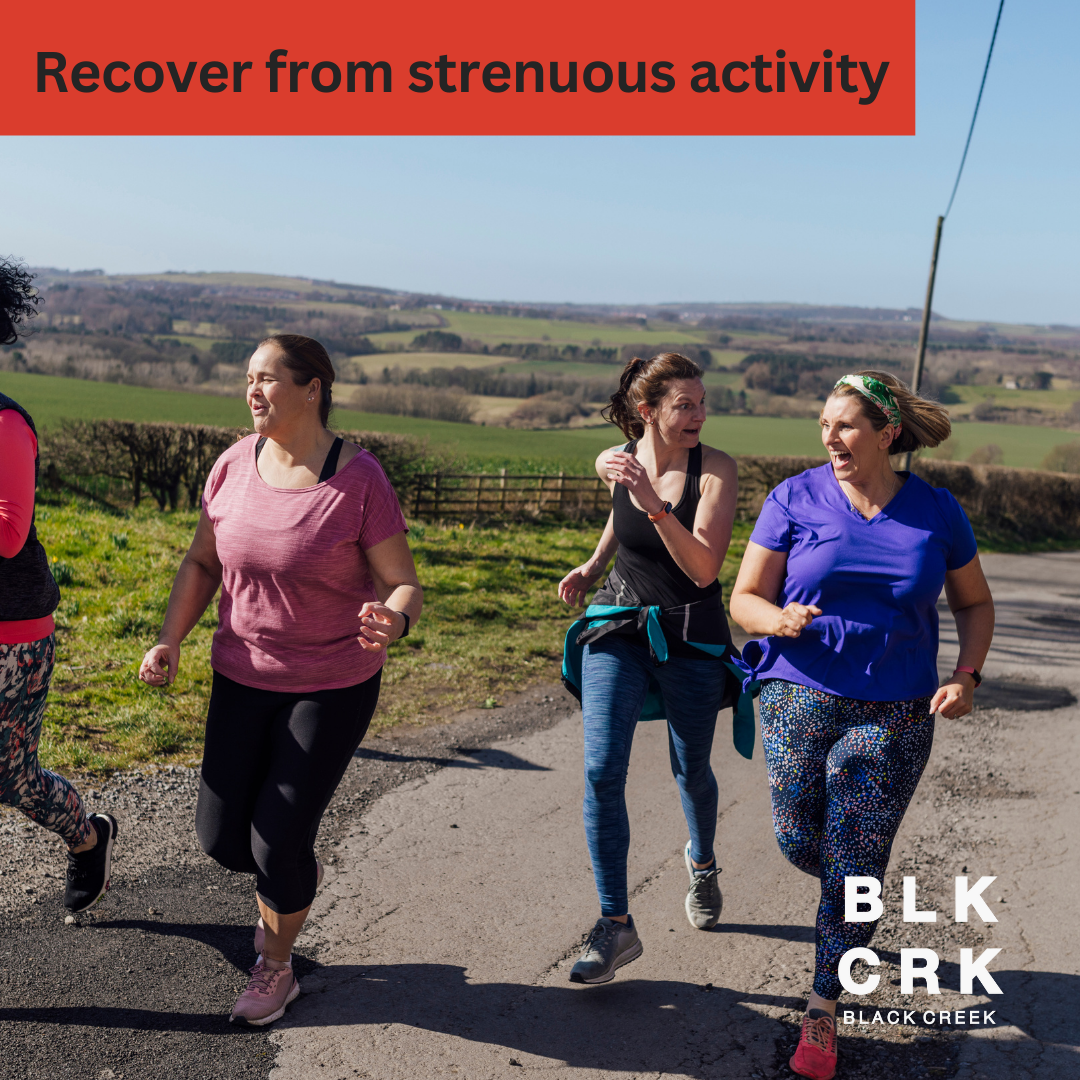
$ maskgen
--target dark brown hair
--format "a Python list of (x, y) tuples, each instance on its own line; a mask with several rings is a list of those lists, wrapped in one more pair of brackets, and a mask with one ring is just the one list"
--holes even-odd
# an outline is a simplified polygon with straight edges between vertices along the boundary
[(322, 424), (326, 427), (332, 406), (332, 387), (335, 377), (333, 365), (324, 346), (315, 339), (301, 335), (287, 334), (275, 334), (258, 343), (260, 347), (273, 343), (280, 350), (283, 365), (289, 370), (296, 385), (305, 385), (317, 377), (320, 381), (320, 417)]
[(640, 439), (646, 429), (638, 408), (643, 404), (655, 408), (666, 394), (672, 381), (683, 379), (702, 379), (703, 369), (692, 360), (678, 353), (661, 353), (647, 360), (636, 357), (629, 361), (621, 374), (619, 388), (601, 413), (605, 420), (618, 426), (628, 439)]
[(18, 340), (22, 324), (37, 314), (36, 307), (42, 299), (32, 285), (33, 275), (15, 259), (0, 259), (0, 344), (12, 344)]
[[(874, 370), (861, 370), (855, 375), (877, 379), (888, 387), (900, 411), (902, 428), (889, 447), (890, 455), (912, 452), (923, 447), (936, 447), (951, 435), (951, 423), (947, 410), (941, 405), (912, 393), (908, 386), (892, 374)], [(882, 431), (890, 421), (884, 412), (864, 394), (854, 387), (843, 385), (833, 390), (830, 396), (848, 396), (856, 398), (863, 414), (870, 420), (875, 431)]]

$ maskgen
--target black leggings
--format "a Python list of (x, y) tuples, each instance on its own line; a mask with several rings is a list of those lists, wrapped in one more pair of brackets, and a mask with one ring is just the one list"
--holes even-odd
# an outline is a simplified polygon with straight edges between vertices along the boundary
[(228, 870), (257, 874), (257, 894), (272, 911), (288, 915), (309, 907), (317, 890), (314, 844), (321, 818), (368, 726), (378, 700), (382, 670), (366, 681), (349, 687), (304, 693), (268, 691), (242, 685), (214, 672), (195, 825), (202, 849)]

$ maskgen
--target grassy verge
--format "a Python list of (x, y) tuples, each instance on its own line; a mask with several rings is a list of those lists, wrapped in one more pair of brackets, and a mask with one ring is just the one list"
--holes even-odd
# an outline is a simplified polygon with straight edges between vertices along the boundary
[[(160, 514), (150, 509), (111, 513), (79, 499), (51, 499), (38, 507), (38, 525), (64, 595), (57, 613), (57, 659), (41, 744), (41, 756), (47, 767), (97, 773), (149, 761), (196, 762), (201, 754), (202, 727), (211, 684), (210, 641), (216, 621), (216, 606), (211, 606), (185, 644), (179, 676), (172, 688), (156, 690), (139, 683), (135, 676), (143, 653), (155, 640), (174, 574), (195, 527), (195, 513)], [(555, 596), (557, 581), (591, 553), (600, 533), (597, 524), (495, 524), (481, 527), (455, 523), (414, 526), (409, 538), (426, 594), (424, 617), (408, 639), (391, 647), (375, 728), (403, 721), (432, 722), (467, 707), (497, 706), (510, 693), (558, 676), (563, 636), (572, 614)], [(730, 588), (749, 528), (742, 525), (722, 575)]]
[[(179, 677), (171, 688), (156, 691), (137, 682), (136, 673), (142, 654), (155, 640), (174, 572), (194, 530), (196, 515), (187, 511), (163, 515), (151, 510), (111, 514), (75, 498), (41, 505), (38, 525), (62, 588), (63, 600), (57, 612), (57, 663), (40, 747), (47, 766), (97, 773), (146, 761), (196, 761), (200, 753), (203, 720), (211, 682), (209, 655), (215, 608), (207, 612), (185, 644)], [(401, 721), (432, 722), (462, 708), (500, 705), (502, 698), (535, 682), (558, 677), (562, 639), (572, 614), (555, 596), (557, 580), (591, 553), (600, 532), (596, 524), (550, 524), (467, 526), (462, 523), (416, 524), (409, 538), (427, 596), (423, 620), (407, 640), (392, 647), (375, 727), (385, 727)], [(741, 525), (722, 575), (729, 589), (750, 528)]]
[[(114, 513), (81, 499), (46, 497), (38, 511), (38, 526), (63, 594), (57, 614), (57, 660), (40, 748), (46, 766), (95, 774), (148, 761), (196, 762), (201, 754), (203, 723), (211, 685), (210, 642), (216, 622), (216, 605), (205, 614), (185, 644), (179, 677), (172, 687), (156, 691), (136, 681), (139, 660), (155, 639), (175, 571), (194, 531), (195, 512), (161, 514), (152, 509)], [(409, 538), (427, 598), (423, 618), (408, 639), (391, 647), (375, 729), (405, 721), (433, 723), (462, 708), (499, 706), (507, 695), (558, 676), (563, 636), (573, 614), (554, 595), (559, 578), (590, 555), (600, 532), (597, 523), (414, 524)], [(982, 550), (1016, 551), (1075, 549), (1075, 543), (1052, 541), (1024, 544), (1011, 537), (977, 529)], [(720, 578), (729, 595), (752, 525), (738, 522)]]

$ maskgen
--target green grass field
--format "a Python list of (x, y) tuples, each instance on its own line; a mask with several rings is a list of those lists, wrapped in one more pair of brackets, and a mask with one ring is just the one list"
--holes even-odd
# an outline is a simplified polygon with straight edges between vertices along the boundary
[(988, 445), (997, 445), (1004, 452), (1001, 464), (1014, 467), (1039, 468), (1049, 451), (1059, 444), (1080, 441), (1080, 433), (1056, 428), (1005, 424), (967, 422), (954, 424), (952, 436), (944, 449), (953, 451), (953, 460), (963, 461), (975, 450)]
[(215, 340), (219, 339), (192, 334), (175, 333), (153, 335), (156, 341), (178, 341), (183, 345), (205, 352), (210, 350)]
[[(369, 354), (349, 358), (352, 362), (363, 370), (368, 377), (378, 376), (385, 368), (400, 367), (404, 372), (414, 368), (425, 371), (435, 368), (452, 368), (456, 367), (479, 368), (513, 365), (513, 370), (518, 370), (520, 365), (511, 357), (494, 357), (482, 354), (425, 352), (401, 352), (397, 353)], [(598, 365), (578, 365), (595, 369)]]
[[(150, 761), (198, 762), (212, 675), (209, 662), (210, 640), (217, 621), (214, 603), (184, 644), (177, 681), (169, 688), (150, 689), (135, 678), (143, 653), (154, 643), (175, 572), (193, 532), (197, 515), (186, 510), (163, 515), (145, 506), (136, 511), (108, 513), (78, 498), (45, 496), (38, 507), (38, 528), (63, 592), (57, 622), (57, 658), (40, 748), (46, 767), (97, 773)], [(470, 526), (411, 522), (409, 541), (425, 591), (424, 614), (408, 638), (390, 649), (374, 730), (402, 721), (421, 722), (440, 719), (462, 708), (500, 705), (504, 696), (537, 681), (557, 679), (563, 638), (574, 613), (556, 598), (557, 581), (592, 553), (600, 531), (596, 523)], [(727, 589), (732, 584), (750, 528), (739, 524), (720, 577)]]
[(1008, 390), (998, 386), (955, 385), (949, 388), (949, 393), (960, 398), (961, 404), (949, 406), (955, 412), (967, 412), (976, 405), (988, 400), (996, 406), (1014, 409), (1036, 409), (1044, 411), (1065, 411), (1074, 403), (1080, 400), (1080, 389), (1020, 390)]
[[(505, 428), (432, 421), (339, 409), (333, 421), (341, 429), (393, 432), (427, 440), (432, 450), (445, 452), (468, 471), (507, 468), (524, 471), (557, 470), (587, 472), (599, 451), (619, 441), (619, 433), (611, 426), (551, 431), (509, 431)], [(67, 417), (81, 419), (109, 418), (248, 426), (251, 418), (243, 399), (28, 374), (0, 372), (0, 390), (24, 405), (42, 429)], [(703, 440), (732, 454), (797, 455), (823, 456), (817, 426), (813, 420), (764, 417), (714, 415), (707, 420)], [(1037, 468), (1053, 446), (1078, 440), (1078, 433), (1056, 428), (984, 423), (957, 423), (950, 444), (955, 460), (965, 460), (974, 450), (992, 443), (1002, 448), (1004, 465)], [(598, 365), (556, 365), (599, 371), (607, 369)]]
[(0, 391), (15, 399), (33, 416), (37, 428), (49, 427), (64, 418), (85, 419), (118, 419), (136, 421), (197, 423), (228, 426), (248, 426), (252, 420), (243, 397), (226, 397), (178, 391), (138, 387), (53, 376), (20, 373), (0, 372)]
[[(462, 336), (478, 339), (489, 345), (502, 343), (541, 342), (557, 345), (574, 344), (586, 346), (596, 341), (607, 346), (639, 343), (644, 347), (664, 343), (682, 343), (705, 344), (707, 332), (688, 329), (678, 324), (651, 324), (648, 330), (625, 323), (591, 323), (566, 320), (549, 320), (469, 312), (441, 311), (441, 315), (448, 324), (444, 329)], [(418, 330), (372, 334), (368, 336), (375, 342), (394, 342), (409, 345)]]
[(171, 273), (124, 275), (113, 275), (112, 280), (121, 281), (183, 283), (204, 286), (226, 286), (305, 292), (317, 291), (326, 295), (345, 296), (352, 291), (345, 287), (327, 284), (316, 284), (307, 279), (256, 273), (232, 272), (202, 272), (198, 273)]

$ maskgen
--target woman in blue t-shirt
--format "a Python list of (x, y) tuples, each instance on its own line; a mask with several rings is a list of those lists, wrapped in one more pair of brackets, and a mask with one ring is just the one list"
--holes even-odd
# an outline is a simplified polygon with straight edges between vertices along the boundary
[[(952, 494), (892, 468), (890, 455), (938, 445), (951, 434), (947, 411), (918, 397), (892, 375), (865, 370), (839, 380), (822, 410), (820, 424), (830, 462), (782, 482), (767, 498), (748, 545), (730, 603), (731, 615), (749, 633), (769, 636), (747, 645), (742, 654), (762, 684), (760, 703), (762, 740), (770, 779), (775, 831), (783, 854), (797, 867), (821, 879), (814, 983), (792, 1069), (802, 1077), (829, 1080), (836, 1070), (835, 1007), (841, 991), (837, 967), (846, 950), (868, 945), (877, 923), (844, 920), (844, 880), (847, 875), (883, 879), (894, 838), (930, 753), (936, 712), (950, 719), (968, 714), (993, 633), (994, 609), (968, 519)], [(937, 601), (943, 587), (957, 626), (960, 650), (955, 672), (939, 687)]]

